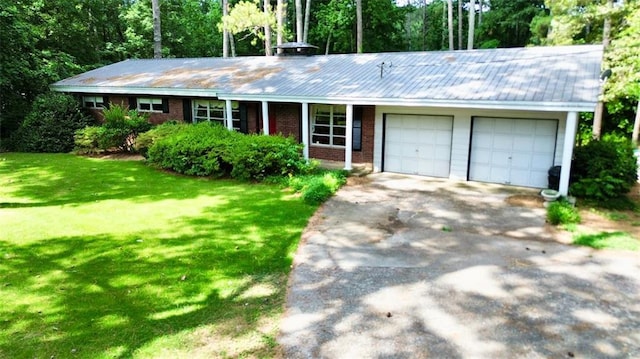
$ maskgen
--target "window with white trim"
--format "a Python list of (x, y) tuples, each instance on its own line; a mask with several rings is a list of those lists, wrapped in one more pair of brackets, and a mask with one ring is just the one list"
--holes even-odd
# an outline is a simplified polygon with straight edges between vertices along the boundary
[[(225, 101), (215, 100), (194, 100), (192, 105), (193, 111), (193, 122), (196, 123), (206, 121), (216, 122), (226, 127), (225, 119), (226, 117), (226, 105)], [(231, 104), (232, 111), (233, 129), (239, 131), (241, 128), (240, 121), (241, 123), (239, 104), (237, 101), (232, 101)]]
[(137, 98), (137, 108), (139, 112), (163, 112), (163, 102), (161, 98)]
[(312, 118), (311, 141), (312, 145), (322, 146), (345, 147), (346, 141), (346, 105), (314, 105), (312, 108)]
[(84, 107), (94, 109), (101, 109), (105, 108), (104, 98), (101, 96), (83, 96), (83, 103)]

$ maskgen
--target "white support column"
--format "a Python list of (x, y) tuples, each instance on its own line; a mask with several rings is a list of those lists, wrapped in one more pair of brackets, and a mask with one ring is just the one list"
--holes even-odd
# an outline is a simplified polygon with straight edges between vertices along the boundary
[(269, 135), (269, 125), (270, 127), (269, 121), (269, 117), (268, 102), (266, 101), (262, 101), (262, 118), (263, 132), (265, 135)]
[(310, 159), (309, 158), (309, 146), (310, 142), (309, 135), (309, 104), (303, 101), (302, 106), (302, 130), (301, 132), (303, 148), (303, 155), (306, 160)]
[(232, 108), (232, 101), (227, 99), (225, 102), (226, 109), (225, 112), (225, 121), (227, 129), (232, 130), (233, 130)]
[(345, 165), (344, 170), (352, 170), (352, 146), (353, 140), (352, 142), (353, 134), (353, 105), (349, 103), (346, 107), (346, 135), (345, 142), (346, 140), (345, 153)]
[(567, 112), (563, 150), (559, 188), (560, 194), (564, 196), (568, 195), (569, 184), (571, 165), (572, 156), (575, 143), (575, 138), (577, 130), (578, 118), (578, 112)]

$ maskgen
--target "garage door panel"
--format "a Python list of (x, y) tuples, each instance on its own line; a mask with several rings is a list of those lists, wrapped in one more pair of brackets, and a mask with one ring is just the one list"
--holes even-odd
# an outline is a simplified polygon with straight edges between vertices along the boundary
[(438, 116), (398, 115), (386, 115), (385, 138), (384, 171), (433, 176), (448, 177), (450, 168), (451, 144), (453, 121), (452, 117)]
[(536, 119), (528, 119), (490, 118), (477, 117), (473, 121), (471, 152), (469, 168), (469, 179), (474, 180), (537, 187), (545, 187), (547, 180), (547, 171), (553, 164), (557, 131), (557, 120)]

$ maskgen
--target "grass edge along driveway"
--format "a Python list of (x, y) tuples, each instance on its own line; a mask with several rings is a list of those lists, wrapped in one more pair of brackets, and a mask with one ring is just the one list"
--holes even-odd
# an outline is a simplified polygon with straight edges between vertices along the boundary
[(215, 357), (271, 357), (277, 354), (276, 334), (285, 294), (287, 275), (302, 231), (315, 209), (276, 186), (178, 176), (149, 168), (140, 162), (92, 159), (65, 154), (35, 154), (1, 153), (0, 158), (0, 294), (3, 304), (0, 308), (0, 358), (34, 358)]

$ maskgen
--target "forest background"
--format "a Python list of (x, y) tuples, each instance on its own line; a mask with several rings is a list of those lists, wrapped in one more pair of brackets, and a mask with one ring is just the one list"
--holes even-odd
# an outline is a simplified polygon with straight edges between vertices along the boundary
[[(631, 136), (638, 117), (640, 90), (640, 6), (636, 0), (374, 0), (75, 0), (0, 0), (0, 139), (7, 139), (20, 125), (36, 97), (46, 92), (51, 83), (100, 66), (131, 58), (149, 58), (156, 57), (191, 57), (272, 55), (275, 44), (290, 41), (304, 41), (319, 47), (319, 52), (328, 54), (366, 52), (455, 50), (462, 49), (604, 43), (605, 51), (603, 70), (611, 69), (611, 76), (604, 81), (602, 133), (613, 132)], [(584, 140), (592, 137), (593, 113), (581, 115), (580, 134)]]

